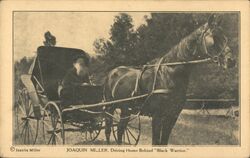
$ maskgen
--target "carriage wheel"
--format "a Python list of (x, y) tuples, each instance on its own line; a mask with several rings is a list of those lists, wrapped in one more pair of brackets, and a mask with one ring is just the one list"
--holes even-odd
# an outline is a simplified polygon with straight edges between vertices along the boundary
[(101, 131), (102, 127), (104, 121), (102, 117), (98, 117), (93, 120), (89, 122), (91, 123), (85, 127), (82, 131), (82, 133), (81, 133), (84, 139), (84, 142), (91, 142), (95, 140), (99, 135)]
[(42, 126), (41, 128), (43, 132), (44, 143), (54, 145), (59, 144), (64, 144), (65, 142), (64, 129), (64, 125), (62, 121), (61, 112), (59, 108), (55, 102), (48, 102), (45, 106), (43, 112), (43, 118), (41, 119), (42, 123), (41, 122)]
[[(116, 144), (131, 145), (137, 145), (139, 141), (140, 135), (141, 130), (140, 117), (139, 115), (130, 114), (129, 116), (125, 117), (121, 117), (121, 110), (117, 108), (118, 109), (115, 109), (113, 116), (113, 124), (112, 129), (115, 140), (118, 143)], [(127, 122), (127, 126), (124, 129), (124, 131), (122, 135), (122, 142), (119, 142), (118, 139), (118, 126), (121, 121), (125, 121)]]
[(15, 112), (15, 125), (16, 129), (15, 132), (15, 143), (17, 144), (21, 144), (32, 145), (36, 143), (37, 136), (38, 132), (38, 128), (39, 120), (35, 118), (35, 117), (32, 104), (28, 94), (27, 89), (23, 88), (25, 89), (19, 91), (18, 94), (16, 103), (14, 108)]

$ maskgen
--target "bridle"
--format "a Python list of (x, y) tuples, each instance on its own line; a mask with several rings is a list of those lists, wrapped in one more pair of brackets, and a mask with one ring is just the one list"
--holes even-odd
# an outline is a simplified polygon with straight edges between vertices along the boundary
[[(209, 35), (207, 33), (209, 29), (210, 28), (206, 28), (204, 32), (203, 32), (201, 36), (202, 40), (201, 42), (202, 44), (203, 49), (205, 53), (213, 62), (218, 63), (220, 62), (220, 58), (222, 55), (227, 46), (228, 40), (226, 36), (224, 34), (223, 37), (225, 41), (223, 46), (219, 53), (217, 55), (213, 55), (208, 51), (205, 38), (207, 38), (205, 37)], [(214, 32), (215, 28), (214, 28), (210, 31), (213, 32)]]
[[(183, 61), (167, 63), (162, 63), (163, 59), (162, 61), (163, 56), (162, 59), (161, 57), (158, 63), (154, 64), (147, 64), (143, 65), (143, 71), (145, 68), (152, 67), (158, 67), (158, 65), (161, 66), (173, 66), (178, 65), (193, 64), (202, 63), (210, 61), (212, 61), (216, 63), (218, 63), (220, 62), (220, 58), (222, 55), (227, 46), (228, 40), (226, 36), (224, 34), (223, 37), (225, 41), (223, 46), (219, 53), (217, 55), (213, 55), (208, 51), (205, 38), (206, 38), (209, 28), (205, 28), (202, 32), (200, 39), (201, 37), (201, 42), (202, 48), (204, 51), (205, 56), (206, 54), (206, 58), (202, 59), (187, 61)], [(194, 54), (198, 53), (197, 52), (197, 48), (196, 48), (193, 53)], [(211, 30), (212, 33), (215, 29), (215, 28)]]

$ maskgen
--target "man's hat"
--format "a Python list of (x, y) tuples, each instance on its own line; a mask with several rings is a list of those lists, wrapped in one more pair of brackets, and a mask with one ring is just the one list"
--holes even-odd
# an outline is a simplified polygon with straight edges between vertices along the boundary
[(82, 54), (83, 55), (78, 55), (73, 58), (73, 63), (76, 63), (79, 58), (85, 59), (84, 60), (85, 63), (88, 67), (89, 65), (90, 60), (89, 62), (90, 58), (89, 60), (90, 57), (88, 55)]

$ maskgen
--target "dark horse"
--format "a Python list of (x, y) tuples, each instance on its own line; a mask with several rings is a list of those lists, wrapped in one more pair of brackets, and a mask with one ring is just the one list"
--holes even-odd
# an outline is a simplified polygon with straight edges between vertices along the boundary
[[(225, 68), (230, 68), (236, 64), (231, 51), (227, 44), (227, 39), (220, 26), (221, 16), (217, 15), (211, 15), (207, 22), (182, 40), (160, 59), (156, 59), (148, 63), (149, 65), (140, 70), (123, 66), (113, 69), (109, 74), (104, 85), (104, 96), (107, 101), (130, 97), (132, 93), (137, 92), (136, 94), (152, 94), (146, 100), (142, 109), (143, 113), (152, 116), (152, 145), (161, 145), (168, 144), (169, 137), (172, 129), (174, 126), (186, 100), (186, 94), (190, 73), (194, 64), (178, 64), (169, 66), (163, 65), (167, 63), (193, 61), (201, 59), (210, 58), (219, 65)], [(122, 105), (116, 105), (109, 107), (106, 109), (109, 113), (113, 114), (115, 108), (121, 108), (121, 118), (129, 115), (128, 105)], [(118, 123), (118, 129), (117, 133), (118, 137), (118, 144), (122, 144), (122, 135), (124, 134), (124, 130), (128, 122), (128, 118)], [(105, 131), (107, 142), (108, 144), (110, 141), (110, 137), (112, 122), (112, 117), (106, 117), (106, 127)], [(163, 90), (163, 93), (154, 94), (154, 90), (159, 90), (159, 89)]]

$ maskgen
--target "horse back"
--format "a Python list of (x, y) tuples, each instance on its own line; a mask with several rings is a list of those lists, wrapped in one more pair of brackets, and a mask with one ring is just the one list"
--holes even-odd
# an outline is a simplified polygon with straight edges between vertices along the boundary
[(130, 97), (135, 89), (136, 83), (138, 81), (136, 81), (139, 76), (140, 72), (140, 70), (124, 66), (121, 66), (111, 70), (106, 79), (104, 85), (104, 96), (107, 101), (109, 100), (120, 99)]

